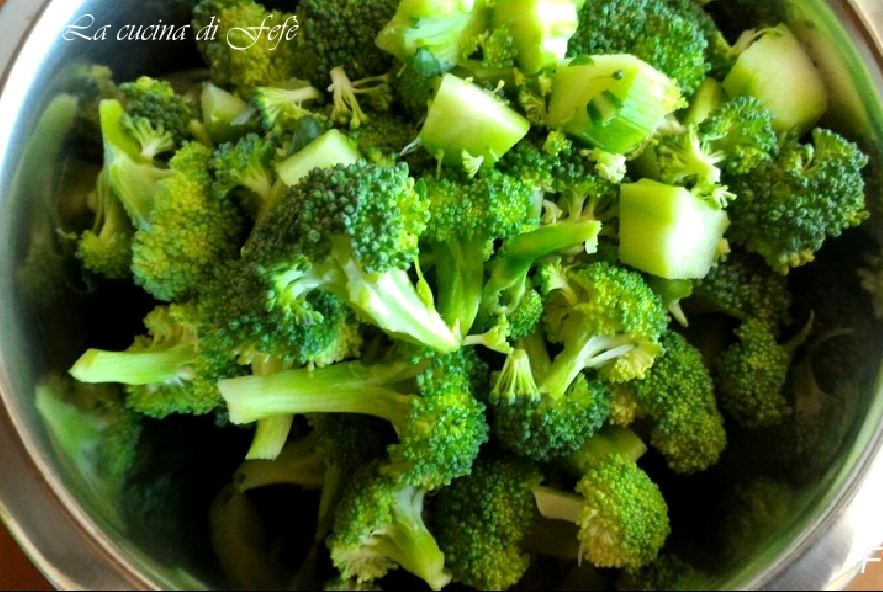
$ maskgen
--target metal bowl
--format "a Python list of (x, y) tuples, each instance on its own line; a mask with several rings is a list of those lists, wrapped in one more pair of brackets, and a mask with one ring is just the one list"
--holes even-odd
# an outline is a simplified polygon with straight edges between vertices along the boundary
[[(32, 233), (45, 229), (56, 179), (71, 156), (69, 147), (34, 149), (28, 142), (43, 109), (59, 91), (69, 66), (81, 60), (112, 66), (118, 80), (181, 69), (197, 62), (191, 41), (117, 41), (114, 34), (123, 24), (187, 23), (186, 8), (174, 0), (137, 3), (108, 0), (8, 0), (0, 13), (0, 85), (0, 338), (0, 516), (32, 560), (58, 589), (223, 589), (231, 586), (210, 556), (207, 539), (187, 530), (188, 524), (151, 537), (151, 528), (121, 528), (84, 490), (78, 478), (54, 452), (34, 406), (34, 385), (44, 373), (65, 368), (80, 352), (89, 327), (127, 294), (117, 294), (97, 304), (75, 290), (59, 292), (60, 298), (38, 310), (19, 290), (20, 271)], [(867, 367), (861, 370), (866, 379), (844, 390), (844, 407), (851, 412), (836, 424), (839, 445), (810, 453), (822, 468), (803, 479), (801, 501), (783, 527), (757, 540), (752, 552), (735, 558), (722, 549), (699, 550), (714, 589), (839, 589), (846, 585), (883, 538), (883, 513), (878, 506), (883, 493), (883, 403), (878, 376), (883, 346), (869, 301), (860, 328)], [(883, 164), (883, 3), (873, 0), (784, 0), (788, 21), (825, 73), (833, 99), (825, 124), (859, 141), (879, 165)], [(874, 217), (817, 263), (821, 276), (842, 292), (843, 299), (862, 298), (852, 287), (856, 268), (864, 264), (863, 256), (883, 234), (883, 208), (877, 192), (883, 186), (883, 165), (869, 175), (869, 198)], [(104, 24), (113, 24), (105, 40), (62, 33), (87, 13), (96, 17), (92, 28), (74, 30), (90, 37)], [(192, 516), (201, 517), (209, 499), (197, 495), (183, 500)], [(714, 507), (716, 494), (700, 492), (697, 517)]]

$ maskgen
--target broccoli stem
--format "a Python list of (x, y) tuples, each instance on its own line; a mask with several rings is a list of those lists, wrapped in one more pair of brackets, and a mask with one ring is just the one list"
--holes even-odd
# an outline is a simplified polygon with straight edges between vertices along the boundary
[(437, 280), (437, 302), (436, 307), (443, 320), (451, 327), (459, 327), (459, 335), (466, 335), (472, 327), (477, 316), (481, 302), (484, 279), (484, 265), (481, 253), (483, 247), (479, 244), (465, 243), (454, 241), (446, 244), (435, 243), (429, 246), (434, 258)]
[(426, 527), (422, 517), (424, 491), (409, 487), (404, 487), (396, 494), (396, 502), (393, 507), (394, 517), (390, 526), (385, 531), (383, 536), (377, 537), (372, 546), (375, 553), (389, 558), (406, 570), (424, 580), (434, 590), (440, 590), (450, 582), (451, 577), (444, 569), (444, 556), (430, 531)]
[[(481, 309), (483, 313), (492, 316), (498, 312), (497, 308), (501, 305), (502, 295), (505, 291), (523, 286), (527, 274), (537, 260), (553, 254), (596, 242), (601, 229), (601, 222), (593, 220), (583, 222), (552, 225), (521, 234), (508, 241), (492, 260), (489, 265), (489, 278), (483, 291)], [(513, 307), (518, 302), (508, 303)]]
[(306, 489), (315, 489), (325, 486), (325, 455), (318, 451), (319, 439), (312, 434), (284, 447), (281, 453), (274, 460), (250, 459), (243, 462), (234, 475), (233, 480), (238, 490), (242, 492), (266, 486), (284, 483), (299, 485)]
[(395, 269), (381, 273), (369, 274), (364, 271), (351, 260), (343, 266), (347, 278), (345, 299), (360, 312), (393, 337), (398, 337), (424, 345), (443, 353), (453, 352), (461, 345), (459, 336), (454, 334), (434, 307), (422, 298), (412, 283), (406, 271)]
[(180, 344), (161, 351), (133, 351), (115, 352), (89, 348), (75, 363), (68, 372), (80, 382), (92, 383), (115, 382), (130, 385), (146, 385), (171, 384), (188, 378), (190, 374), (188, 366), (196, 357), (195, 348), (190, 344)]
[(552, 361), (549, 355), (544, 337), (541, 331), (537, 331), (521, 339), (518, 343), (518, 347), (524, 350), (529, 359), (531, 369), (533, 373), (534, 380), (538, 382), (543, 380), (550, 370), (552, 365)]
[(584, 497), (578, 494), (559, 491), (551, 488), (539, 486), (533, 488), (534, 497), (541, 516), (547, 519), (567, 521), (579, 525), (581, 521), (581, 515), (585, 502)]
[(625, 336), (615, 337), (608, 337), (586, 336), (586, 339), (575, 340), (565, 345), (564, 349), (555, 358), (549, 370), (539, 385), (540, 392), (545, 393), (554, 398), (562, 396), (579, 373), (585, 369), (601, 366), (605, 363), (625, 354), (635, 348), (631, 338)]
[(293, 414), (287, 414), (262, 418), (258, 420), (254, 437), (246, 458), (250, 460), (272, 460), (278, 457), (288, 437), (293, 421)]
[(373, 415), (390, 421), (397, 431), (404, 425), (410, 411), (411, 397), (392, 390), (397, 383), (417, 375), (420, 367), (409, 364), (389, 364), (366, 366), (358, 362), (331, 365), (316, 371), (308, 368), (289, 370), (266, 376), (244, 376), (220, 381), (218, 387), (227, 404), (231, 422), (238, 424), (247, 424), (267, 417), (282, 414), (325, 413), (357, 413)]
[(563, 467), (575, 477), (579, 478), (586, 474), (592, 466), (596, 465), (612, 454), (616, 454), (629, 461), (637, 462), (647, 450), (647, 446), (634, 431), (629, 428), (607, 425), (586, 440), (579, 450), (572, 455), (562, 460)]

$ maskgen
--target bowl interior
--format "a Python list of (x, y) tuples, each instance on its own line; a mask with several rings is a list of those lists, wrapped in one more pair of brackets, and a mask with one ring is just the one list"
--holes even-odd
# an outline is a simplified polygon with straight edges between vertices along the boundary
[[(34, 250), (57, 226), (62, 177), (73, 167), (81, 166), (76, 148), (62, 138), (37, 138), (33, 131), (42, 113), (65, 88), (73, 65), (84, 62), (110, 66), (119, 82), (141, 74), (158, 75), (200, 66), (193, 41), (135, 41), (64, 39), (59, 32), (85, 14), (96, 16), (92, 34), (105, 22), (115, 31), (123, 24), (188, 23), (186, 1), (117, 2), (110, 0), (46, 3), (29, 17), (35, 25), (24, 35), (6, 74), (0, 105), (4, 118), (0, 137), (0, 281), (0, 386), (6, 415), (0, 415), (0, 429), (14, 432), (45, 482), (28, 482), (53, 492), (41, 502), (74, 533), (53, 543), (47, 532), (56, 527), (44, 519), (38, 523), (46, 532), (34, 532), (40, 510), (24, 488), (3, 493), (15, 499), (4, 510), (48, 575), (59, 586), (68, 587), (62, 540), (81, 543), (82, 562), (112, 566), (121, 586), (187, 589), (231, 587), (211, 551), (206, 516), (210, 500), (229, 478), (250, 435), (245, 431), (218, 431), (210, 421), (183, 419), (150, 426), (144, 468), (137, 476), (138, 490), (148, 495), (174, 482), (177, 494), (151, 506), (150, 521), (127, 516), (126, 508), (110, 508), (93, 494), (89, 483), (57, 456), (33, 405), (35, 383), (48, 373), (65, 371), (89, 344), (123, 348), (140, 327), (140, 319), (151, 304), (133, 288), (108, 283), (89, 296), (72, 260), (54, 258), (35, 267)], [(672, 520), (681, 535), (675, 543), (709, 574), (709, 586), (720, 589), (822, 585), (854, 572), (856, 557), (840, 547), (856, 544), (847, 539), (810, 575), (798, 560), (833, 527), (861, 486), (878, 445), (883, 408), (877, 377), (883, 352), (883, 332), (856, 274), (883, 238), (883, 206), (878, 195), (883, 182), (883, 112), (880, 101), (881, 59), (854, 4), (843, 1), (795, 0), (781, 3), (786, 18), (826, 74), (833, 99), (830, 115), (824, 124), (861, 143), (874, 162), (867, 172), (870, 221), (858, 230), (848, 232), (824, 249), (810, 273), (795, 272), (791, 279), (798, 301), (795, 314), (815, 313), (815, 322), (831, 329), (849, 329), (811, 351), (821, 366), (840, 370), (813, 374), (815, 382), (795, 384), (796, 400), (819, 421), (819, 432), (801, 439), (791, 452), (800, 468), (786, 475), (799, 492), (788, 516), (745, 551), (724, 550), (711, 536), (729, 492), (752, 476), (778, 471), (756, 433), (733, 430), (722, 465), (696, 478), (667, 478), (660, 483), (672, 503)], [(293, 497), (287, 504), (295, 507), (283, 526), (310, 532), (309, 521), (296, 505), (310, 499)], [(40, 298), (32, 298), (34, 282), (40, 282)], [(10, 0), (9, 11), (27, 4)]]

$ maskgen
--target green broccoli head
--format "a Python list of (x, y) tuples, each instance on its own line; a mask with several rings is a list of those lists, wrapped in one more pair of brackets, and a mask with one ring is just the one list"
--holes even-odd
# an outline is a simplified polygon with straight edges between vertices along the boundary
[(357, 0), (303, 0), (298, 5), (298, 16), (301, 27), (297, 41), (296, 68), (298, 76), (310, 81), (316, 88), (325, 89), (331, 82), (330, 74), (333, 68), (345, 66), (354, 80), (383, 74), (391, 69), (392, 56), (376, 48), (375, 38), (394, 15), (398, 6), (398, 0), (380, 0), (376, 2), (364, 2)]
[(704, 470), (717, 462), (726, 444), (726, 436), (723, 425), (723, 419), (718, 409), (711, 376), (703, 361), (702, 354), (680, 334), (670, 330), (666, 332), (660, 340), (662, 351), (643, 380), (638, 380), (627, 384), (632, 388), (638, 405), (648, 413), (653, 421), (651, 444), (667, 459), (670, 469), (679, 473), (691, 473)]
[(728, 175), (725, 180), (732, 191), (739, 196), (728, 209), (731, 224), (727, 233), (728, 240), (762, 256), (772, 268), (783, 273), (812, 261), (827, 239), (839, 236), (847, 229), (858, 225), (869, 216), (865, 208), (864, 181), (861, 172), (869, 159), (855, 144), (828, 130), (816, 129), (812, 131), (813, 143), (804, 145), (790, 136), (784, 139), (777, 160), (760, 165), (747, 175)]
[(532, 488), (539, 485), (543, 478), (537, 465), (514, 456), (490, 452), (477, 459), (470, 474), (454, 480), (450, 486), (440, 490), (433, 500), (432, 510), (434, 518), (432, 525), (440, 548), (445, 555), (446, 564), (455, 580), (479, 590), (506, 590), (518, 582), (529, 566), (531, 557), (520, 545), (538, 516)]
[(149, 77), (143, 76), (134, 81), (120, 84), (119, 88), (123, 96), (126, 112), (122, 119), (122, 127), (141, 145), (141, 153), (145, 158), (152, 159), (158, 154), (177, 150), (183, 143), (191, 138), (190, 123), (195, 115), (195, 108), (189, 99), (176, 93), (170, 82)]
[(369, 582), (384, 576), (389, 570), (401, 567), (422, 579), (434, 590), (439, 590), (449, 583), (451, 578), (444, 565), (445, 558), (423, 520), (423, 508), (425, 492), (384, 475), (382, 471), (382, 460), (377, 460), (365, 466), (354, 475), (349, 487), (344, 490), (338, 503), (332, 532), (326, 541), (333, 563), (345, 579), (353, 578), (360, 582)]
[(153, 210), (146, 227), (137, 230), (134, 239), (132, 268), (136, 283), (159, 300), (175, 301), (194, 296), (200, 287), (209, 277), (217, 262), (233, 258), (239, 250), (240, 237), (243, 231), (244, 218), (237, 204), (226, 198), (213, 194), (209, 163), (212, 156), (212, 151), (199, 143), (187, 143), (172, 159), (170, 164), (173, 175), (157, 183)]

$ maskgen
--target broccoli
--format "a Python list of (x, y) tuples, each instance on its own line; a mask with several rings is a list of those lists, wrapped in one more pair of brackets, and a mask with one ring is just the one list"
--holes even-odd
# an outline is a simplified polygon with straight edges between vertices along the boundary
[(256, 263), (285, 298), (295, 299), (317, 288), (331, 291), (356, 309), (358, 313), (389, 333), (444, 352), (454, 351), (459, 345), (459, 339), (445, 323), (432, 304), (425, 301), (406, 274), (417, 257), (419, 237), (426, 227), (429, 204), (422, 184), (413, 182), (404, 163), (390, 169), (359, 161), (350, 165), (314, 169), (282, 198), (273, 211), (258, 224), (246, 243), (244, 258)]
[(366, 365), (359, 362), (345, 362), (314, 370), (297, 369), (264, 376), (246, 376), (220, 381), (219, 386), (233, 423), (244, 424), (282, 413), (359, 413), (377, 416), (390, 422), (399, 436), (399, 443), (391, 447), (387, 471), (414, 486), (430, 490), (449, 484), (453, 478), (468, 473), (481, 445), (486, 441), (488, 432), (483, 405), (472, 394), (468, 372), (469, 364), (462, 354), (454, 353), (417, 365), (402, 360)]
[(789, 368), (797, 348), (803, 344), (811, 328), (812, 320), (785, 344), (778, 343), (768, 323), (758, 318), (748, 318), (734, 332), (739, 342), (732, 345), (715, 361), (714, 374), (718, 397), (723, 410), (739, 424), (748, 428), (773, 426), (781, 423), (791, 411), (784, 389)]
[(238, 205), (225, 197), (213, 194), (209, 164), (212, 157), (211, 150), (200, 144), (192, 142), (182, 147), (170, 160), (170, 176), (156, 183), (151, 214), (146, 223), (136, 229), (134, 237), (132, 269), (135, 282), (158, 299), (171, 302), (194, 296), (200, 285), (208, 279), (217, 261), (233, 257), (238, 251), (244, 224), (244, 218)]
[(361, 468), (353, 477), (350, 486), (343, 492), (339, 501), (332, 532), (327, 540), (332, 560), (345, 579), (353, 578), (361, 582), (369, 582), (383, 576), (391, 569), (402, 567), (422, 579), (434, 590), (441, 590), (452, 578), (445, 568), (445, 557), (423, 519), (424, 490), (390, 477), (383, 472), (383, 459), (378, 459)]
[(77, 107), (74, 125), (74, 141), (77, 153), (81, 158), (100, 160), (103, 151), (102, 132), (102, 121), (99, 108), (101, 101), (106, 99), (122, 101), (123, 97), (121, 91), (115, 83), (112, 70), (106, 66), (86, 63), (79, 63), (63, 73), (62, 89), (67, 94), (77, 99)]
[(450, 486), (439, 491), (433, 499), (431, 526), (453, 580), (479, 590), (506, 590), (521, 580), (530, 563), (531, 557), (521, 546), (538, 516), (533, 489), (542, 483), (543, 477), (537, 465), (514, 456), (491, 452), (478, 458), (473, 467), (472, 473), (454, 480)]
[[(722, 169), (734, 174), (748, 175), (761, 164), (772, 162), (778, 151), (778, 138), (772, 127), (772, 115), (756, 98), (738, 97), (725, 103), (713, 111), (698, 125), (688, 125), (685, 134), (662, 135), (657, 148), (661, 182), (687, 186), (703, 193), (713, 192), (721, 182)], [(736, 199), (735, 195), (727, 194), (727, 199)]]
[(120, 383), (126, 385), (126, 406), (151, 417), (162, 418), (172, 413), (205, 414), (217, 409), (223, 402), (217, 384), (219, 378), (237, 373), (235, 359), (225, 358), (225, 352), (200, 355), (200, 322), (196, 304), (157, 305), (143, 320), (149, 334), (138, 336), (127, 350), (119, 352), (90, 348), (70, 368), (69, 373), (82, 383)]
[(694, 11), (684, 11), (677, 5), (687, 3), (668, 0), (601, 0), (582, 3), (579, 13), (579, 27), (569, 41), (567, 56), (614, 54), (630, 54), (646, 62), (677, 82), (683, 94), (688, 97), (695, 91), (710, 69), (706, 59), (708, 43), (704, 30), (705, 26)]
[(139, 415), (125, 405), (123, 393), (117, 384), (83, 384), (64, 376), (48, 374), (35, 387), (36, 408), (58, 450), (95, 502), (111, 509), (113, 519), (120, 520), (119, 508), (124, 501), (122, 497), (124, 485), (135, 461), (137, 447), (141, 439), (142, 421)]
[(79, 239), (76, 255), (85, 269), (102, 275), (110, 279), (127, 279), (131, 277), (134, 230), (130, 218), (111, 188), (106, 175), (104, 172), (98, 174), (94, 191), (90, 194), (90, 201), (95, 213), (93, 228), (83, 232)]
[(177, 151), (185, 141), (191, 139), (190, 124), (194, 116), (194, 108), (189, 99), (176, 93), (168, 81), (143, 76), (132, 82), (119, 85), (126, 111), (120, 125), (140, 144), (142, 156), (150, 160), (154, 159), (158, 154)]
[(783, 273), (810, 262), (828, 238), (837, 237), (846, 229), (859, 225), (869, 214), (865, 208), (864, 181), (861, 172), (869, 158), (853, 143), (833, 132), (818, 128), (812, 131), (812, 144), (804, 144), (790, 135), (784, 139), (777, 158), (771, 162), (761, 164), (749, 174), (726, 175), (725, 182), (738, 197), (728, 208), (730, 223), (726, 236), (728, 240), (762, 256), (771, 267)]
[(718, 409), (712, 377), (703, 362), (701, 353), (679, 334), (669, 329), (660, 340), (662, 351), (643, 379), (627, 383), (619, 391), (623, 397), (634, 400), (638, 413), (647, 413), (653, 424), (650, 442), (666, 459), (671, 470), (677, 473), (691, 473), (703, 471), (717, 462), (726, 444), (726, 435), (721, 414)]
[(262, 86), (255, 88), (251, 100), (259, 115), (263, 128), (268, 131), (276, 129), (287, 131), (292, 130), (298, 121), (302, 118), (312, 114), (305, 104), (324, 98), (322, 93), (317, 89), (304, 82), (294, 80), (282, 86)]
[(640, 568), (655, 560), (670, 532), (667, 504), (658, 487), (635, 462), (630, 438), (610, 439), (606, 434), (599, 434), (586, 441), (580, 454), (582, 458), (583, 474), (576, 486), (574, 494), (547, 487), (533, 488), (540, 515), (547, 519), (573, 522), (579, 526), (580, 555), (597, 567), (611, 567)]
[[(300, 55), (291, 36), (298, 34), (299, 21), (295, 15), (268, 10), (260, 4), (251, 0), (202, 0), (194, 6), (192, 24), (194, 30), (200, 30), (214, 20), (219, 29), (213, 37), (197, 41), (197, 46), (210, 72), (211, 81), (219, 87), (234, 91), (244, 100), (250, 99), (255, 88), (284, 82), (295, 76)], [(247, 28), (261, 26), (269, 28), (286, 26), (285, 31), (273, 36), (267, 34), (255, 39)]]
[(549, 340), (563, 345), (563, 351), (556, 356), (549, 371), (539, 383), (540, 391), (559, 397), (583, 369), (596, 369), (600, 376), (614, 383), (643, 378), (661, 351), (660, 341), (668, 322), (667, 315), (658, 296), (654, 294), (640, 275), (627, 269), (601, 262), (565, 269), (556, 273), (552, 270), (542, 277), (540, 287), (544, 297), (544, 322)]
[(693, 284), (692, 297), (684, 300), (683, 305), (688, 314), (708, 312), (721, 312), (730, 317), (743, 321), (749, 318), (756, 318), (767, 322), (777, 337), (785, 327), (790, 326), (792, 298), (786, 276), (777, 273), (768, 266), (760, 256), (734, 248), (726, 258), (713, 267), (707, 275)]
[(534, 194), (531, 186), (499, 172), (492, 171), (467, 181), (457, 181), (455, 174), (439, 179), (431, 177), (424, 178), (429, 206), (429, 223), (422, 240), (427, 244), (422, 250), (433, 262), (436, 278), (436, 305), (440, 315), (449, 326), (458, 327), (461, 335), (468, 334), (475, 320), (482, 300), (485, 263), (492, 254), (495, 241), (504, 240), (535, 227), (538, 222), (535, 215)]
[(391, 70), (392, 56), (375, 48), (374, 40), (395, 14), (398, 4), (397, 0), (379, 0), (375, 2), (364, 2), (357, 0), (304, 0), (298, 3), (298, 14), (300, 26), (296, 42), (296, 55), (293, 59), (297, 75), (307, 80), (316, 88), (325, 89), (332, 81), (332, 69), (345, 66), (354, 80), (383, 74)]
[(482, 35), (489, 29), (490, 17), (487, 4), (484, 0), (445, 2), (437, 0), (417, 0), (398, 3), (394, 16), (385, 25), (376, 37), (376, 47), (406, 63), (422, 50), (429, 53), (442, 72), (447, 72), (470, 57), (479, 47)]
[(247, 191), (248, 199), (241, 199), (247, 210), (256, 218), (271, 210), (279, 200), (286, 187), (284, 183), (278, 176), (275, 166), (278, 159), (279, 143), (275, 135), (263, 136), (251, 131), (234, 142), (224, 143), (215, 150), (208, 163), (209, 170), (212, 174), (211, 189), (213, 199), (224, 200), (237, 188), (242, 188)]

